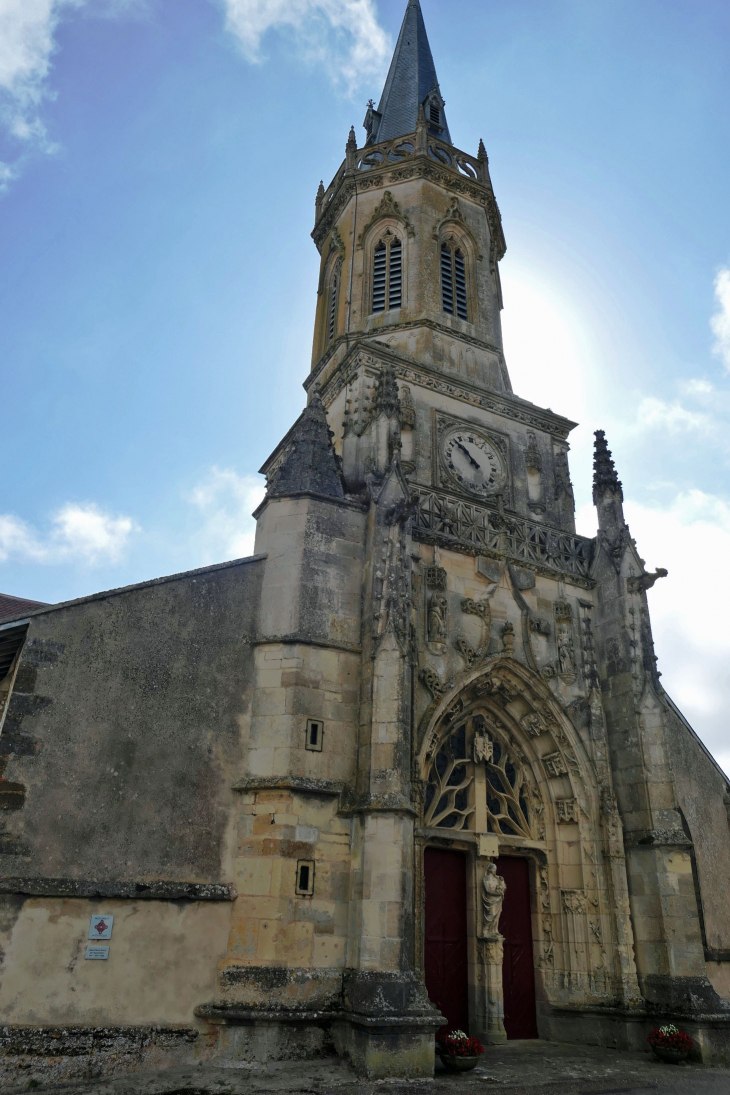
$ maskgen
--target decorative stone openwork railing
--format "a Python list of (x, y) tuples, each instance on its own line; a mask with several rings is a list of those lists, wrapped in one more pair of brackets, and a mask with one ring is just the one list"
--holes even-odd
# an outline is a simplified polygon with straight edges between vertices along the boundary
[(405, 163), (411, 158), (425, 156), (439, 166), (451, 170), (457, 175), (491, 188), (486, 154), (481, 158), (476, 158), (429, 135), (425, 126), (411, 134), (402, 136), (357, 150), (352, 161), (349, 156), (343, 161), (326, 190), (317, 199), (317, 222), (322, 217), (335, 197), (348, 171), (354, 171), (358, 176), (384, 168), (389, 169)]
[(419, 486), (412, 486), (411, 495), (416, 504), (413, 526), (414, 534), (420, 539), (432, 538), (443, 543), (451, 543), (458, 550), (506, 556), (515, 561), (574, 575), (588, 580), (593, 550), (593, 540), (544, 526)]
[(487, 161), (482, 162), (466, 153), (430, 137), (425, 140), (425, 147), (419, 148), (418, 133), (398, 138), (365, 148), (359, 154), (357, 166), (359, 171), (367, 171), (400, 163), (417, 154), (425, 153), (438, 164), (452, 169), (475, 181), (488, 182), (485, 166)]

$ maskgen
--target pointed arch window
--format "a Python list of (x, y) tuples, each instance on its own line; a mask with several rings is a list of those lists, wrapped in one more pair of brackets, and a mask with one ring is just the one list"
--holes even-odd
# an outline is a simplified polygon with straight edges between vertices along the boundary
[(442, 301), (443, 310), (448, 313), (464, 320), (468, 320), (466, 281), (466, 267), (464, 255), (461, 249), (452, 242), (445, 242), (441, 249), (441, 267)]
[(402, 301), (402, 244), (398, 238), (388, 231), (375, 247), (373, 255), (372, 300), (372, 312), (377, 313), (400, 308)]

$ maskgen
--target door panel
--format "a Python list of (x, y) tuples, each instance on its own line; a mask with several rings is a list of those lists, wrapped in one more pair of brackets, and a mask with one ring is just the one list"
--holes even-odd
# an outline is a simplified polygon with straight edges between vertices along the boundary
[(458, 1029), (468, 1032), (467, 945), (466, 920), (466, 860), (464, 854), (445, 849), (427, 848), (424, 857), (425, 895), (425, 980), (430, 999), (440, 1010), (448, 1021), (444, 1031)]
[(538, 1038), (536, 1017), (529, 865), (526, 859), (515, 857), (499, 857), (496, 861), (497, 873), (504, 878), (507, 886), (503, 908), (499, 923), (499, 931), (504, 937), (503, 988), (504, 995), (505, 1027), (508, 1039)]

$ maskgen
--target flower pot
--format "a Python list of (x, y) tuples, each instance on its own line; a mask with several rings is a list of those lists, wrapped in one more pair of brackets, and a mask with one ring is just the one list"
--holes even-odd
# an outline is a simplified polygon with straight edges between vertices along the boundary
[(654, 1045), (652, 1047), (654, 1053), (659, 1059), (668, 1063), (678, 1064), (683, 1062), (687, 1059), (689, 1050), (666, 1046)]
[(439, 1051), (439, 1056), (445, 1068), (449, 1071), (457, 1073), (469, 1071), (474, 1068), (479, 1061), (479, 1056), (463, 1056), (447, 1054)]

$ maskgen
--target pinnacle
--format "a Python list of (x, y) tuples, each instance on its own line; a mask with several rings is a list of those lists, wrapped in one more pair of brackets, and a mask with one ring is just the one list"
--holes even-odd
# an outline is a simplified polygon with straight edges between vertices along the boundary
[(269, 497), (283, 496), (304, 492), (309, 492), (341, 499), (344, 495), (325, 410), (319, 394), (315, 393), (294, 427), (291, 443), (269, 487)]
[(594, 502), (597, 501), (597, 496), (608, 490), (622, 495), (622, 485), (618, 478), (611, 452), (608, 448), (603, 430), (596, 430), (595, 435), (594, 468), (593, 485)]

